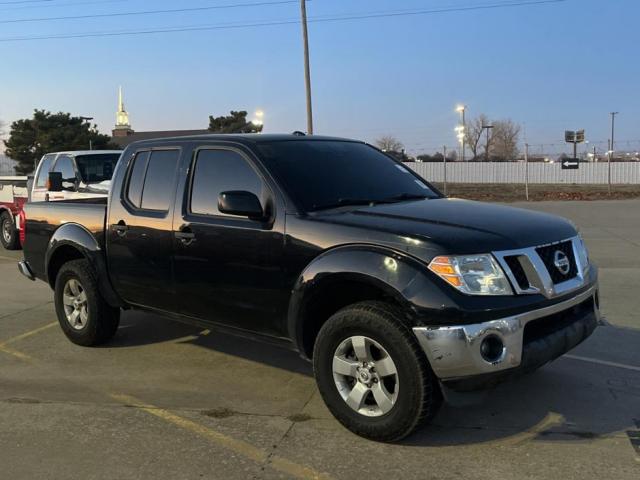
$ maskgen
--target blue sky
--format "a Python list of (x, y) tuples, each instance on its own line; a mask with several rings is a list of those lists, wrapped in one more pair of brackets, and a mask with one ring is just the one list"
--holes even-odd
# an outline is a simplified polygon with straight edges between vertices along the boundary
[[(620, 111), (616, 129), (618, 148), (640, 149), (640, 64), (638, 60), (640, 4), (637, 0), (568, 0), (560, 3), (310, 24), (310, 34), (316, 132), (372, 140), (384, 134), (395, 134), (411, 152), (433, 151), (445, 144), (455, 147), (456, 103), (466, 103), (469, 117), (484, 112), (494, 119), (509, 118), (525, 126), (529, 143), (558, 144), (544, 149), (561, 152), (564, 129), (586, 128), (587, 137), (604, 149), (609, 133), (609, 111)], [(35, 107), (95, 117), (100, 129), (107, 134), (114, 124), (118, 84), (124, 87), (126, 106), (135, 130), (207, 128), (209, 114), (221, 115), (232, 109), (265, 110), (265, 132), (286, 132), (305, 129), (304, 91), (300, 26), (288, 25), (157, 34), (11, 42), (1, 41), (9, 37), (121, 30), (140, 30), (166, 27), (291, 20), (300, 16), (298, 3), (151, 15), (35, 22), (6, 22), (19, 19), (254, 3), (260, 0), (42, 0), (0, 0), (0, 119), (6, 122), (29, 116)], [(510, 0), (311, 0), (308, 5), (309, 18), (338, 14), (361, 14), (503, 4)]]

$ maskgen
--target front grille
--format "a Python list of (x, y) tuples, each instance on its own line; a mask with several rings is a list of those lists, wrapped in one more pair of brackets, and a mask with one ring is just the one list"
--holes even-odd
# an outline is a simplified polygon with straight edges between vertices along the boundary
[(561, 312), (534, 320), (526, 324), (523, 335), (523, 343), (525, 346), (532, 342), (539, 340), (548, 336), (567, 327), (583, 318), (588, 314), (594, 312), (594, 299), (591, 297), (581, 303)]
[(530, 283), (523, 268), (521, 264), (518, 256), (505, 256), (504, 259), (510, 269), (513, 276), (521, 290), (526, 290), (530, 288)]
[[(549, 273), (554, 284), (558, 284), (576, 277), (578, 273), (577, 268), (576, 261), (573, 249), (573, 245), (571, 240), (560, 243), (536, 248), (536, 251), (545, 265)], [(555, 258), (558, 251), (564, 253), (568, 259), (570, 267), (566, 274), (562, 273), (560, 269), (555, 264)]]

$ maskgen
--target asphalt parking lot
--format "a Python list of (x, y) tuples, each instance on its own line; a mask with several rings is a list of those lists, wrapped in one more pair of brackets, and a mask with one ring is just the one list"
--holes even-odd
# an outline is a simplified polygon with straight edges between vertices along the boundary
[(452, 396), (431, 426), (397, 445), (371, 443), (348, 432), (330, 416), (316, 390), (309, 365), (289, 351), (184, 325), (154, 315), (125, 312), (116, 338), (104, 348), (85, 349), (69, 343), (58, 328), (48, 286), (23, 279), (15, 267), (21, 252), (0, 251), (0, 477), (10, 479), (217, 478), (222, 479), (269, 478), (402, 479), (494, 478), (640, 479), (640, 200), (600, 202), (542, 202), (525, 206), (567, 216), (579, 225), (601, 274), (601, 301), (605, 325), (575, 351), (531, 375), (487, 392)]

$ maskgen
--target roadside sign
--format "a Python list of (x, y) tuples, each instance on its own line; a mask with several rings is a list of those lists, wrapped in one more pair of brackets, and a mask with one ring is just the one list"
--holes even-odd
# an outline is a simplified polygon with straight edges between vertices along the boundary
[(574, 131), (565, 130), (565, 142), (568, 143), (574, 143), (576, 140), (576, 132)]
[(562, 160), (561, 165), (562, 170), (566, 169), (579, 169), (579, 161), (576, 157), (572, 159), (566, 159)]

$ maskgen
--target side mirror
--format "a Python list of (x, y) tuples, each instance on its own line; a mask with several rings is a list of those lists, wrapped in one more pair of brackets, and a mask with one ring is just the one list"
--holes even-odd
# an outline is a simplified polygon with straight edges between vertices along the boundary
[(53, 192), (59, 192), (63, 191), (63, 180), (61, 172), (49, 172), (48, 177), (47, 184), (46, 186), (48, 191)]
[(218, 208), (221, 213), (248, 217), (252, 219), (260, 219), (264, 218), (264, 212), (257, 196), (251, 192), (243, 191), (229, 191), (220, 193), (218, 200)]

